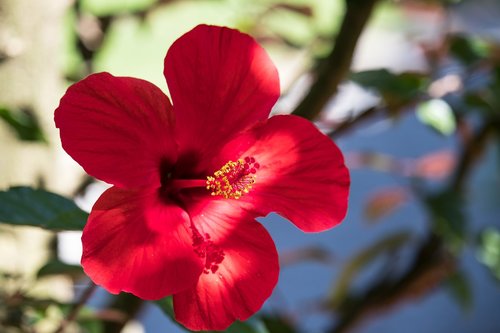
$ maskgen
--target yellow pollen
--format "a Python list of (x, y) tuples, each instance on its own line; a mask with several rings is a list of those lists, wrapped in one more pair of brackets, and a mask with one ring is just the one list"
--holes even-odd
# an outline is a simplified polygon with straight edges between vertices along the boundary
[(249, 192), (255, 182), (257, 170), (260, 166), (253, 157), (246, 157), (243, 159), (239, 159), (236, 161), (229, 161), (211, 176), (207, 176), (206, 186), (207, 190), (211, 191), (211, 195), (216, 196), (221, 196), (227, 199), (239, 199), (243, 195)]

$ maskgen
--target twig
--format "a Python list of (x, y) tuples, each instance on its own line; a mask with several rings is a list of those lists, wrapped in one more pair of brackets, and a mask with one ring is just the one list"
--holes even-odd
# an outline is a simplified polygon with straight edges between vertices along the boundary
[(346, 332), (350, 330), (363, 319), (370, 315), (390, 309), (403, 301), (408, 301), (422, 296), (437, 286), (452, 273), (455, 271), (456, 264), (453, 256), (448, 253), (443, 246), (441, 239), (436, 236), (431, 235), (428, 239), (420, 248), (411, 267), (405, 274), (395, 281), (382, 280), (375, 284), (365, 293), (345, 302), (340, 308), (340, 317), (336, 325), (327, 330), (327, 333), (339, 333)]
[(73, 304), (71, 309), (67, 316), (61, 323), (57, 330), (53, 333), (60, 333), (64, 332), (68, 324), (75, 320), (80, 310), (87, 302), (95, 290), (97, 286), (91, 281), (90, 282), (76, 303)]
[(500, 120), (486, 120), (486, 123), (482, 125), (470, 139), (466, 142), (458, 162), (456, 170), (450, 184), (451, 188), (455, 191), (461, 191), (466, 179), (472, 168), (472, 167), (482, 154), (488, 140), (487, 140), (491, 132), (500, 125)]
[(331, 52), (325, 60), (324, 68), (322, 68), (316, 80), (311, 87), (309, 92), (300, 103), (293, 112), (293, 114), (312, 120), (318, 116), (330, 99), (336, 92), (338, 86), (345, 77), (349, 71), (356, 45), (359, 38), (365, 26), (369, 19), (378, 0), (346, 0), (346, 12), (341, 25), (334, 47)]
[(372, 107), (360, 113), (356, 117), (346, 120), (341, 123), (333, 130), (327, 134), (330, 138), (335, 139), (351, 130), (357, 125), (361, 122), (374, 116), (377, 112), (381, 111), (381, 107)]

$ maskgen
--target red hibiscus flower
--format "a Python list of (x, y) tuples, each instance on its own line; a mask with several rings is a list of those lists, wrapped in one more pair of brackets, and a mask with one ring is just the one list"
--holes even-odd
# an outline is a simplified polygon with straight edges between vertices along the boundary
[(228, 28), (201, 25), (181, 37), (172, 46), (165, 57), (164, 70), (172, 101), (155, 85), (139, 79), (100, 73), (89, 76), (68, 89), (54, 115), (64, 149), (92, 176), (114, 185), (99, 198), (92, 210), (82, 236), (83, 248), (82, 265), (89, 278), (112, 293), (129, 292), (143, 299), (156, 300), (172, 294), (177, 321), (194, 330), (224, 329), (237, 319), (244, 320), (256, 312), (270, 295), (278, 280), (279, 266), (275, 245), (267, 232), (254, 218), (276, 211), (305, 232), (322, 231), (337, 225), (346, 215), (349, 178), (341, 153), (334, 143), (306, 120), (293, 116), (268, 116), (279, 95), (279, 81), (277, 71), (265, 51), (249, 36)]

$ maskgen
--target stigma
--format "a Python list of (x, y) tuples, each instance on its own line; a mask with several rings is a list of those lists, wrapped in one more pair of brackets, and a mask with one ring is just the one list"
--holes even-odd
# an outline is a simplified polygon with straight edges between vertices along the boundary
[(253, 157), (248, 157), (248, 156), (243, 159), (239, 159), (236, 161), (229, 161), (212, 175), (207, 177), (206, 186), (207, 190), (211, 191), (211, 195), (216, 196), (221, 196), (227, 199), (238, 199), (250, 191), (256, 180), (256, 173), (260, 166)]

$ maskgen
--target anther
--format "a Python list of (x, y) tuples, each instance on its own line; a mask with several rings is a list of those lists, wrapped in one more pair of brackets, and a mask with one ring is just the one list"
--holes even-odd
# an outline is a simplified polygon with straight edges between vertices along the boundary
[(243, 195), (250, 191), (256, 179), (256, 173), (260, 166), (256, 161), (254, 157), (248, 157), (234, 161), (229, 161), (211, 176), (207, 176), (206, 186), (207, 190), (211, 191), (211, 195), (223, 196), (224, 198), (239, 199)]

